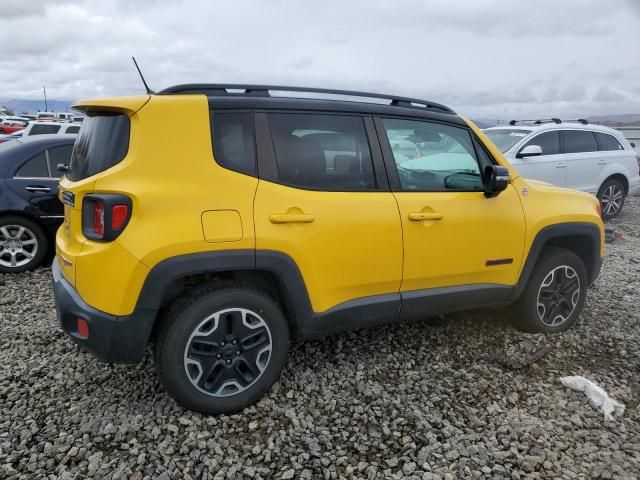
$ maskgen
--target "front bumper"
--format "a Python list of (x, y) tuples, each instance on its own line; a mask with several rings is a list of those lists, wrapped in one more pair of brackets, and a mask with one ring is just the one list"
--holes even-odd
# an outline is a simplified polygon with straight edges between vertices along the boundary
[[(142, 360), (149, 339), (155, 316), (155, 312), (147, 310), (136, 310), (133, 314), (126, 316), (115, 316), (98, 310), (85, 303), (76, 290), (63, 276), (56, 256), (53, 262), (52, 269), (55, 301), (58, 320), (63, 330), (69, 335), (72, 340), (93, 354), (100, 360), (111, 363), (136, 363)], [(78, 316), (85, 319), (89, 325), (89, 335), (86, 339), (78, 333), (76, 325)]]

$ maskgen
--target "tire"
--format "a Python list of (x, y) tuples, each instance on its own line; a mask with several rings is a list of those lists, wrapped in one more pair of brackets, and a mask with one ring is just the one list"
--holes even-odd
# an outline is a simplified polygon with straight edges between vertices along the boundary
[(554, 333), (564, 331), (575, 324), (584, 306), (588, 284), (587, 272), (583, 262), (577, 255), (568, 250), (554, 247), (545, 249), (538, 261), (527, 283), (526, 289), (511, 309), (512, 324), (519, 330), (529, 333)]
[(5, 216), (0, 218), (0, 273), (19, 273), (31, 270), (41, 265), (47, 254), (48, 248), (47, 238), (41, 226), (34, 221), (20, 216)]
[(283, 313), (269, 295), (248, 285), (232, 282), (201, 286), (184, 295), (171, 306), (161, 325), (155, 347), (155, 364), (162, 383), (170, 395), (183, 407), (207, 414), (228, 414), (237, 412), (259, 400), (271, 387), (278, 378), (286, 362), (289, 342), (289, 328)]
[(598, 191), (597, 196), (602, 208), (602, 220), (608, 220), (614, 218), (620, 213), (624, 205), (626, 195), (624, 186), (621, 181), (611, 178), (605, 181)]

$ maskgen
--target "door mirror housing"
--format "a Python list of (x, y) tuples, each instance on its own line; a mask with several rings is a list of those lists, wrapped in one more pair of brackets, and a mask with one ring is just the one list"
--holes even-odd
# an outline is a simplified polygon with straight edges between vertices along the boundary
[(542, 154), (542, 149), (540, 146), (536, 145), (529, 145), (520, 150), (516, 156), (516, 158), (522, 158), (536, 156), (541, 156)]
[(484, 191), (485, 197), (490, 198), (497, 196), (501, 192), (505, 190), (508, 186), (510, 181), (510, 176), (509, 171), (506, 167), (495, 165), (486, 166), (484, 171), (485, 187)]

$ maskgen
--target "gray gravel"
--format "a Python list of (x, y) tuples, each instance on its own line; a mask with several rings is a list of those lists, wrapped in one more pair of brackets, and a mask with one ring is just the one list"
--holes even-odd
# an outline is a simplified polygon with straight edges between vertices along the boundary
[[(149, 356), (138, 366), (106, 366), (70, 343), (56, 327), (49, 272), (45, 269), (17, 276), (0, 275), (0, 478), (208, 479), (213, 478), (407, 478), (442, 479), (465, 478), (640, 478), (640, 198), (630, 198), (621, 217), (613, 223), (620, 237), (608, 247), (605, 268), (590, 295), (580, 324), (567, 333), (547, 337), (515, 333), (501, 312), (483, 311), (454, 315), (442, 320), (417, 321), (331, 337), (319, 342), (294, 344), (284, 376), (263, 401), (239, 415), (207, 417), (184, 410), (166, 396), (155, 375)], [(608, 422), (586, 402), (583, 394), (563, 388), (558, 379), (566, 375), (583, 375), (597, 382), (628, 408), (623, 417)], [(526, 366), (526, 359), (541, 346), (551, 350), (536, 362)]]

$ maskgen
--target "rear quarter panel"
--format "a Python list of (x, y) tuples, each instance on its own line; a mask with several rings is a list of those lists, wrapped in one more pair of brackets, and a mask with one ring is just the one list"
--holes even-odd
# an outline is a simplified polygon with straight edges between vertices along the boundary
[[(123, 290), (123, 297), (116, 302), (110, 300), (91, 286), (91, 271), (97, 271), (112, 260), (97, 242), (87, 240), (78, 259), (76, 287), (88, 303), (109, 313), (122, 315), (129, 314), (133, 310), (146, 276), (146, 272), (165, 259), (181, 255), (222, 250), (255, 249), (253, 205), (258, 179), (222, 168), (213, 159), (208, 101), (205, 95), (173, 95), (169, 96), (153, 96), (145, 106), (131, 116), (131, 133), (129, 150), (124, 160), (115, 166), (97, 175), (92, 191), (102, 193), (123, 193), (132, 199), (132, 215), (127, 227), (115, 241), (129, 256), (142, 264), (144, 268), (129, 268), (127, 285), (124, 289), (115, 276), (105, 283), (104, 289)], [(234, 235), (222, 235), (211, 241), (216, 232), (203, 231), (203, 213), (212, 211), (234, 211), (233, 224), (222, 230), (233, 229)], [(179, 136), (167, 129), (174, 118), (183, 118), (183, 123)]]

